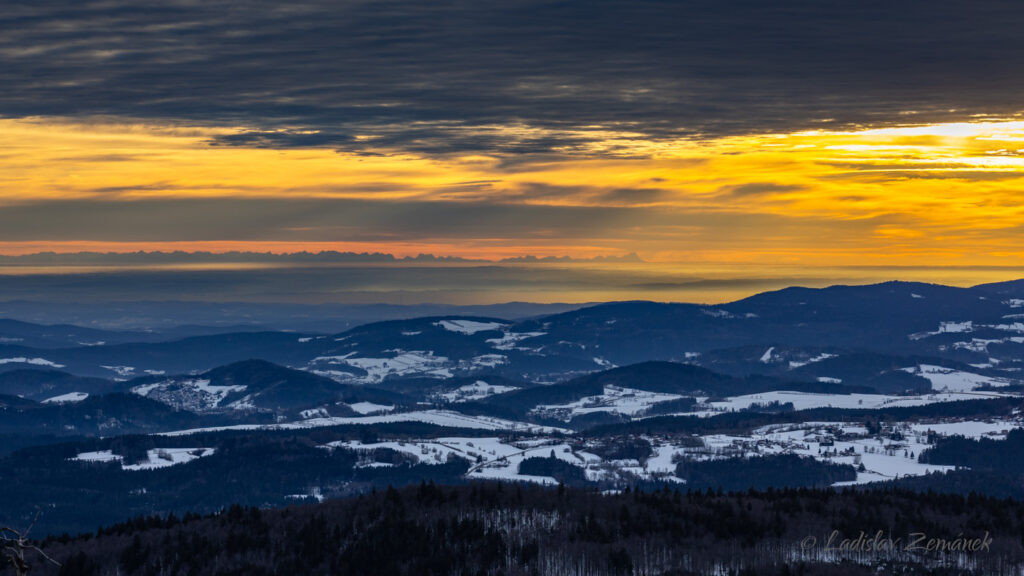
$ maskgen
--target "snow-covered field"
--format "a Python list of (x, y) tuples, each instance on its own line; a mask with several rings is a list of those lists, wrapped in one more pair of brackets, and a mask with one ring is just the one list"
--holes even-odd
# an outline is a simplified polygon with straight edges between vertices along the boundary
[(654, 452), (644, 463), (634, 460), (606, 461), (586, 449), (595, 441), (567, 441), (561, 438), (539, 436), (531, 439), (513, 441), (497, 437), (477, 438), (450, 437), (407, 441), (383, 441), (371, 443), (356, 441), (341, 441), (329, 443), (323, 448), (352, 450), (367, 455), (359, 466), (389, 466), (393, 463), (372, 461), (370, 450), (389, 449), (403, 454), (409, 462), (423, 464), (442, 464), (453, 458), (463, 458), (471, 463), (467, 478), (554, 483), (555, 479), (519, 474), (519, 464), (527, 458), (552, 456), (582, 469), (588, 479), (594, 481), (636, 478), (684, 483), (675, 474), (678, 462), (731, 458), (747, 458), (778, 454), (793, 454), (839, 464), (849, 464), (858, 470), (856, 480), (836, 485), (868, 483), (949, 470), (954, 467), (919, 463), (918, 456), (929, 447), (929, 433), (944, 436), (958, 434), (973, 438), (1004, 438), (1008, 431), (1021, 426), (1020, 420), (995, 419), (984, 421), (955, 421), (935, 423), (897, 423), (889, 425), (879, 434), (871, 435), (863, 425), (837, 422), (811, 422), (772, 425), (759, 428), (748, 434), (713, 434), (693, 437), (683, 443), (665, 438), (645, 436)]
[(651, 406), (660, 402), (678, 399), (684, 397), (676, 394), (657, 393), (610, 385), (604, 387), (604, 394), (586, 397), (571, 403), (555, 405), (541, 405), (534, 408), (533, 412), (567, 421), (576, 416), (596, 412), (613, 412), (633, 416), (645, 411)]
[(461, 361), (458, 368), (467, 369), (493, 368), (508, 363), (508, 357), (500, 354), (485, 354), (474, 357), (467, 361)]
[(502, 329), (507, 324), (499, 322), (482, 322), (458, 319), (459, 320), (444, 320), (434, 323), (435, 326), (439, 326), (449, 331), (470, 335), (483, 331), (492, 331)]
[(52, 397), (42, 401), (43, 404), (52, 403), (68, 403), (79, 402), (87, 398), (90, 394), (81, 392), (72, 392)]
[(793, 360), (789, 361), (789, 365), (790, 369), (794, 369), (810, 364), (822, 361), (827, 359), (836, 357), (836, 354), (822, 353), (817, 356), (801, 361), (795, 361)]
[(776, 402), (783, 404), (792, 402), (795, 410), (821, 408), (870, 409), (915, 406), (943, 402), (1001, 397), (1004, 395), (996, 392), (936, 392), (923, 395), (904, 396), (875, 394), (853, 394), (845, 395), (812, 393), (792, 391), (772, 391), (733, 397), (700, 405), (689, 415), (708, 417), (724, 412), (744, 410), (755, 404), (765, 404)]
[(394, 422), (421, 422), (449, 427), (494, 430), (503, 430), (537, 434), (552, 433), (568, 433), (570, 430), (484, 416), (470, 416), (447, 410), (423, 410), (402, 413), (355, 417), (314, 418), (295, 422), (259, 425), (249, 424), (191, 429), (161, 433), (166, 436), (180, 436), (203, 432), (211, 432), (229, 430), (277, 430), (313, 428), (346, 425), (375, 424)]
[(168, 380), (133, 387), (131, 392), (177, 407), (197, 411), (210, 410), (217, 407), (228, 394), (235, 392), (243, 392), (248, 388), (244, 385), (220, 386), (211, 385), (209, 379), (188, 379), (184, 380)]
[(918, 340), (941, 334), (954, 333), (963, 333), (972, 332), (975, 328), (972, 321), (947, 321), (941, 322), (937, 330), (930, 332), (925, 332), (913, 334), (908, 337), (913, 340)]
[(497, 385), (491, 385), (484, 381), (478, 380), (472, 384), (468, 384), (441, 394), (437, 395), (437, 399), (448, 402), (456, 403), (482, 399), (494, 395), (517, 390), (517, 387)]
[(351, 409), (360, 414), (372, 414), (384, 412), (389, 412), (395, 409), (395, 405), (386, 405), (363, 401), (348, 405)]
[[(945, 471), (953, 467), (918, 463), (917, 456), (928, 447), (926, 434), (907, 429), (903, 440), (895, 441), (869, 437), (863, 427), (854, 427), (841, 423), (812, 422), (799, 424), (771, 426), (757, 430), (749, 436), (713, 435), (703, 436), (704, 448), (686, 450), (689, 456), (699, 459), (743, 456), (744, 457), (784, 453), (813, 457), (819, 460), (864, 467), (864, 471), (858, 471), (856, 480), (842, 484), (864, 483), (892, 479), (909, 475), (921, 475), (936, 471)], [(842, 430), (842, 436), (833, 432)]]
[[(414, 442), (392, 441), (365, 443), (358, 441), (342, 441), (329, 443), (323, 447), (333, 449), (344, 449), (362, 452), (379, 449), (389, 449), (406, 455), (411, 461), (422, 464), (442, 464), (453, 458), (462, 458), (473, 463), (467, 474), (468, 478), (513, 481), (522, 481), (556, 485), (558, 481), (550, 477), (519, 474), (519, 466), (523, 460), (534, 457), (545, 458), (552, 456), (581, 468), (600, 463), (600, 457), (581, 451), (574, 451), (570, 445), (555, 439), (518, 443), (506, 442), (497, 437), (479, 438), (448, 437)], [(364, 466), (373, 466), (374, 462), (366, 462)]]
[(312, 371), (319, 374), (338, 375), (329, 370), (329, 366), (351, 366), (367, 371), (367, 376), (357, 377), (346, 374), (346, 379), (371, 383), (378, 383), (391, 376), (400, 376), (419, 375), (438, 378), (452, 378), (451, 365), (447, 357), (434, 355), (433, 351), (415, 351), (393, 350), (394, 356), (385, 358), (368, 358), (356, 357), (355, 352), (338, 356), (320, 356), (311, 361)]
[(64, 365), (58, 364), (46, 359), (37, 357), (36, 358), (20, 357), (13, 357), (9, 358), (4, 358), (0, 359), (0, 364), (9, 364), (13, 363), (20, 364), (26, 364), (38, 366), (45, 366), (53, 368), (64, 368)]
[(80, 453), (69, 460), (84, 462), (122, 462), (121, 469), (135, 471), (157, 469), (190, 462), (199, 458), (209, 456), (215, 453), (215, 448), (158, 448), (147, 450), (147, 460), (134, 464), (125, 465), (121, 455), (113, 454), (110, 450)]
[(131, 366), (115, 365), (101, 365), (101, 367), (107, 370), (114, 372), (117, 376), (125, 378), (130, 377), (135, 375), (135, 367)]
[(517, 346), (518, 343), (528, 339), (545, 335), (547, 332), (528, 332), (522, 333), (508, 332), (504, 332), (502, 338), (497, 338), (487, 339), (486, 342), (496, 349), (501, 350), (529, 350), (529, 348), (521, 347)]
[(915, 367), (903, 368), (906, 372), (927, 378), (932, 384), (932, 390), (960, 391), (958, 392), (970, 391), (984, 385), (996, 387), (1006, 386), (1012, 384), (1008, 379), (981, 375), (933, 365), (923, 364)]

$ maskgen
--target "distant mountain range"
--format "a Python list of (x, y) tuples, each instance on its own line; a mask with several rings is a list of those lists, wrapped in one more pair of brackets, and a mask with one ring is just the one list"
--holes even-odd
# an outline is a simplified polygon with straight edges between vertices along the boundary
[(338, 331), (300, 332), (187, 327), (159, 333), (0, 321), (0, 480), (17, 504), (0, 512), (0, 524), (26, 519), (35, 503), (48, 509), (47, 530), (85, 529), (132, 514), (216, 510), (233, 502), (264, 506), (357, 493), (427, 480), (449, 484), (481, 480), (580, 485), (609, 491), (631, 486), (747, 487), (857, 485), (879, 482), (928, 489), (1024, 497), (1024, 477), (1016, 467), (971, 454), (1014, 454), (1024, 435), (1012, 431), (1024, 425), (1024, 281), (965, 288), (895, 282), (876, 285), (781, 290), (722, 305), (615, 302), (523, 318), (445, 314), (374, 322)]
[(963, 288), (914, 283), (893, 282), (867, 286), (837, 286), (824, 289), (794, 288), (766, 293), (729, 304), (708, 305), (625, 302), (604, 304), (523, 320), (508, 320), (498, 317), (440, 316), (370, 323), (334, 334), (255, 331), (195, 335), (180, 339), (147, 333), (106, 331), (65, 326), (40, 326), (14, 321), (0, 321), (0, 371), (44, 366), (83, 376), (126, 379), (143, 375), (200, 373), (225, 364), (256, 358), (324, 375), (346, 383), (378, 383), (387, 379), (417, 377), (438, 378), (492, 374), (519, 380), (552, 382), (607, 368), (655, 360), (695, 364), (734, 376), (760, 374), (807, 382), (826, 380), (890, 391), (914, 384), (895, 371), (923, 364), (970, 371), (992, 378), (1013, 378), (1024, 365), (1024, 282), (1015, 282)]

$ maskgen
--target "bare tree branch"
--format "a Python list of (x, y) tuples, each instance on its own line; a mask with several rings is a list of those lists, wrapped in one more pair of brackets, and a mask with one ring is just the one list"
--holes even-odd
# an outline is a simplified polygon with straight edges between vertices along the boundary
[(4, 545), (5, 553), (18, 576), (26, 576), (31, 567), (25, 560), (25, 551), (34, 551), (48, 561), (59, 567), (60, 563), (47, 555), (36, 545), (29, 540), (28, 534), (35, 525), (41, 512), (38, 508), (36, 514), (28, 528), (22, 532), (6, 526), (0, 527), (0, 540)]

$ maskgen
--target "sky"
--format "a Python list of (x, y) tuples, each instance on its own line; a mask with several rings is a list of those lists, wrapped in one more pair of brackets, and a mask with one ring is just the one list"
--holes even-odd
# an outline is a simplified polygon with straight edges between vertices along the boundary
[[(667, 285), (770, 277), (780, 283), (915, 279), (973, 283), (1024, 276), (1024, 74), (1024, 8), (1012, 1), (550, 1), (510, 0), (499, 3), (400, 0), (331, 2), (57, 0), (6, 5), (0, 35), (0, 254), (95, 251), (346, 251), (497, 259), (527, 255), (588, 258), (636, 253), (647, 265), (604, 263), (583, 282), (585, 292), (565, 289), (579, 271), (524, 294), (482, 271), (474, 277), (475, 303), (520, 295), (540, 301), (593, 301), (593, 297), (678, 299), (691, 293), (662, 290)], [(418, 289), (421, 277), (388, 277), (388, 293)], [(727, 297), (701, 291), (705, 301)]]

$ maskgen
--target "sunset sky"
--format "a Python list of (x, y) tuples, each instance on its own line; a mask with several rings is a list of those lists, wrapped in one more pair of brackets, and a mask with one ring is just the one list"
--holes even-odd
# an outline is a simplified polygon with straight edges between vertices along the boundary
[[(883, 2), (645, 1), (370, 2), (98, 1), (67, 0), (5, 6), (0, 33), (0, 253), (104, 251), (362, 251), (497, 259), (520, 255), (588, 257), (637, 253), (649, 266), (644, 283), (663, 273), (678, 274), (746, 266), (776, 268), (778, 276), (856, 279), (864, 267), (899, 267), (906, 279), (943, 279), (927, 269), (989, 267), (989, 273), (957, 272), (959, 284), (1024, 276), (1024, 10), (1012, 1)], [(630, 297), (628, 286), (607, 295)]]

